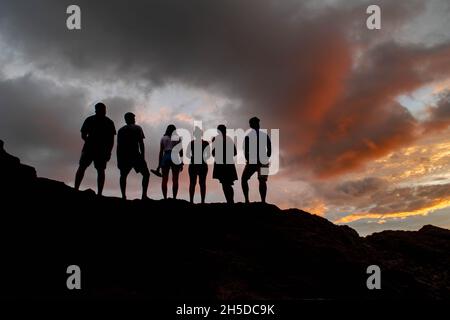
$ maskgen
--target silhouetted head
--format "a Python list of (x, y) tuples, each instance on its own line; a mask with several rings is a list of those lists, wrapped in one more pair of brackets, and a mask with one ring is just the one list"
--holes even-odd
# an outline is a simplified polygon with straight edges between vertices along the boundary
[(132, 112), (127, 112), (124, 116), (124, 117), (126, 124), (131, 125), (131, 124), (135, 124), (135, 114), (131, 113)]
[(221, 124), (217, 127), (217, 129), (221, 134), (225, 136), (226, 135), (226, 131), (227, 129), (225, 125)]
[(95, 112), (97, 116), (106, 116), (106, 108), (105, 104), (104, 104), (100, 102), (95, 105)]
[(252, 117), (249, 121), (250, 128), (257, 130), (260, 129), (260, 119), (256, 117)]
[(203, 133), (203, 129), (202, 131), (199, 127), (195, 127), (193, 133), (194, 138), (199, 140), (202, 139)]
[(173, 133), (176, 129), (175, 125), (171, 124), (167, 126), (166, 130), (164, 135), (166, 136), (170, 136), (168, 137), (172, 136)]

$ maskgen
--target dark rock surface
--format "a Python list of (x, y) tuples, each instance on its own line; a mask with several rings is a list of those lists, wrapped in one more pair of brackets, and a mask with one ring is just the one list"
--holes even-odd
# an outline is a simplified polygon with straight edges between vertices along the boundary
[[(0, 242), (2, 256), (0, 270), (3, 278), (0, 288), (0, 297), (69, 298), (104, 298), (193, 300), (238, 299), (403, 299), (407, 298), (450, 299), (450, 231), (432, 226), (426, 226), (416, 232), (386, 231), (362, 238), (351, 227), (335, 225), (325, 219), (297, 209), (281, 210), (275, 206), (256, 203), (248, 205), (239, 203), (232, 206), (221, 204), (192, 205), (182, 200), (124, 201), (118, 198), (98, 197), (91, 191), (78, 192), (63, 183), (36, 177), (36, 171), (5, 152), (2, 144), (0, 152), (1, 235)], [(69, 291), (66, 287), (66, 268), (71, 264), (79, 265), (82, 273), (82, 291)], [(373, 263), (381, 267), (382, 290), (368, 290), (366, 286), (366, 268)]]

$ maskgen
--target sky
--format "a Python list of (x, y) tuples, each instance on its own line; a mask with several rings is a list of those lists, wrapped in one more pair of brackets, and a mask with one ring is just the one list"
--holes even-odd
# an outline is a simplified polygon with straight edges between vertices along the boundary
[[(193, 130), (193, 121), (202, 121), (205, 130), (223, 123), (230, 128), (248, 128), (248, 118), (259, 116), (262, 128), (279, 129), (280, 169), (277, 174), (269, 177), (268, 201), (284, 208), (298, 208), (324, 217), (336, 223), (349, 225), (363, 235), (388, 229), (416, 230), (428, 223), (450, 229), (450, 0), (353, 1), (241, 0), (212, 1), (204, 0), (125, 1), (49, 0), (44, 1), (0, 0), (0, 138), (5, 141), (6, 150), (37, 169), (38, 175), (63, 181), (72, 186), (82, 146), (80, 128), (85, 118), (92, 114), (95, 103), (102, 101), (107, 105), (109, 116), (119, 129), (123, 124), (123, 113), (133, 111), (146, 136), (146, 157), (150, 167), (156, 167), (159, 141), (167, 125), (173, 122), (177, 127)], [(108, 166), (105, 195), (119, 196), (117, 165), (114, 154)], [(81, 30), (68, 30), (66, 7), (76, 3), (81, 9)], [(376, 3), (381, 9), (381, 30), (368, 30), (366, 7)], [(212, 178), (209, 170), (207, 202), (225, 201), (220, 186)], [(133, 174), (129, 178), (129, 196), (139, 197), (140, 176)], [(150, 198), (162, 198), (158, 178), (150, 177)], [(95, 170), (91, 166), (81, 187), (95, 189)], [(181, 177), (180, 198), (188, 199), (188, 179), (186, 169)], [(251, 182), (251, 200), (258, 201), (256, 176)], [(236, 201), (243, 201), (239, 180), (235, 185)]]

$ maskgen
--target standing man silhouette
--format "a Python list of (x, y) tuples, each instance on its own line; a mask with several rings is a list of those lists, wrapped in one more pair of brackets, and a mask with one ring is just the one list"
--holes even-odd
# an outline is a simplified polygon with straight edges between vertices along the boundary
[(244, 140), (244, 153), (246, 161), (247, 162), (243, 171), (241, 179), (241, 183), (246, 203), (249, 203), (249, 190), (248, 181), (255, 172), (257, 172), (259, 183), (259, 191), (262, 203), (266, 203), (267, 185), (268, 173), (263, 171), (268, 170), (270, 157), (272, 152), (272, 148), (270, 139), (268, 135), (260, 130), (260, 119), (254, 117), (249, 120), (250, 129), (252, 129), (246, 136)]
[(126, 199), (126, 187), (128, 175), (133, 167), (136, 173), (142, 173), (142, 200), (148, 199), (147, 194), (150, 173), (145, 158), (145, 147), (144, 142), (145, 136), (141, 126), (136, 125), (135, 116), (133, 113), (129, 112), (124, 115), (126, 125), (119, 129), (117, 139), (117, 161), (120, 172), (120, 187), (123, 199)]
[(234, 159), (237, 154), (236, 147), (233, 140), (227, 134), (227, 129), (225, 125), (221, 124), (217, 128), (219, 134), (213, 138), (212, 143), (213, 148), (212, 150), (212, 154), (215, 159), (213, 170), (213, 179), (219, 180), (222, 185), (224, 195), (228, 204), (234, 203), (234, 191), (233, 189), (234, 181), (238, 179)]
[(206, 190), (206, 179), (208, 171), (208, 165), (206, 162), (210, 156), (210, 146), (208, 142), (202, 139), (203, 131), (199, 127), (195, 127), (193, 134), (194, 138), (190, 143), (187, 148), (186, 153), (187, 157), (190, 158), (190, 162), (188, 170), (190, 180), (189, 191), (190, 199), (190, 203), (193, 203), (194, 199), (195, 189), (197, 181), (197, 176), (199, 181), (201, 198), (201, 203), (204, 204), (205, 202)]
[(75, 189), (78, 190), (83, 179), (85, 171), (93, 161), (97, 172), (97, 194), (102, 196), (102, 193), (105, 181), (105, 171), (107, 163), (110, 159), (116, 133), (115, 127), (113, 121), (106, 116), (106, 106), (102, 103), (97, 103), (95, 106), (95, 115), (89, 117), (85, 120), (81, 129), (81, 138), (85, 141), (79, 163), (79, 167), (76, 173), (75, 182)]

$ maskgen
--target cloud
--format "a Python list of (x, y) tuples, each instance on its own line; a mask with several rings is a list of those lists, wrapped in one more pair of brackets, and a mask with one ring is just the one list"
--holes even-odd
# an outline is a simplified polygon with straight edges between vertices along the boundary
[(347, 181), (342, 183), (338, 185), (337, 190), (341, 193), (353, 197), (360, 197), (377, 191), (384, 186), (384, 182), (382, 179), (374, 177), (367, 177), (361, 180), (351, 181)]
[(436, 131), (441, 131), (447, 128), (450, 124), (450, 90), (446, 90), (439, 93), (439, 99), (435, 107), (428, 107), (428, 118), (424, 125), (426, 130), (431, 132)]
[[(85, 117), (93, 114), (93, 106), (97, 101), (89, 102), (86, 92), (80, 88), (67, 86), (62, 87), (53, 81), (40, 78), (32, 74), (28, 74), (14, 79), (0, 79), (0, 138), (5, 141), (5, 146), (8, 151), (20, 157), (22, 161), (37, 167), (39, 175), (67, 181), (71, 178), (78, 161), (82, 143), (80, 132), (81, 125)], [(123, 115), (126, 111), (133, 110), (133, 101), (120, 97), (110, 97), (103, 100), (108, 108), (108, 114), (118, 125), (123, 122)]]
[(22, 53), (39, 68), (63, 77), (69, 75), (84, 80), (98, 79), (106, 83), (120, 80), (132, 82), (147, 81), (143, 88), (151, 89), (169, 83), (177, 82), (190, 86), (202, 88), (242, 101), (240, 110), (224, 110), (223, 115), (231, 126), (246, 127), (248, 118), (255, 114), (261, 115), (264, 126), (283, 129), (282, 146), (289, 154), (286, 163), (310, 169), (318, 177), (334, 176), (361, 167), (366, 163), (414, 140), (416, 125), (412, 116), (393, 101), (396, 95), (415, 89), (427, 81), (444, 76), (447, 66), (448, 46), (424, 47), (399, 44), (388, 34), (424, 8), (419, 2), (401, 3), (383, 2), (383, 30), (380, 34), (370, 33), (364, 28), (366, 4), (355, 2), (338, 2), (333, 5), (314, 5), (292, 1), (228, 1), (217, 3), (209, 1), (135, 1), (124, 6), (123, 1), (78, 1), (82, 11), (82, 31), (68, 32), (63, 22), (68, 1), (49, 1), (38, 6), (25, 1), (6, 1), (1, 22), (2, 35), (7, 43), (21, 49)]
[(350, 214), (337, 220), (336, 223), (348, 223), (364, 219), (383, 220), (397, 218), (404, 218), (421, 215), (425, 216), (432, 212), (449, 207), (450, 205), (450, 184), (443, 184), (445, 185), (422, 186), (411, 188), (398, 188), (384, 192), (379, 192), (373, 195), (379, 204), (368, 212), (359, 212)]
[[(432, 164), (443, 163), (445, 159), (424, 161), (419, 149), (409, 156), (397, 151), (417, 147), (422, 139), (440, 136), (448, 125), (448, 97), (431, 106), (425, 120), (415, 118), (408, 109), (397, 102), (397, 97), (431, 84), (448, 83), (450, 67), (450, 43), (438, 26), (447, 21), (446, 1), (380, 1), (383, 22), (381, 31), (369, 31), (365, 27), (367, 1), (303, 1), (241, 0), (220, 1), (196, 0), (120, 1), (78, 1), (82, 14), (82, 31), (70, 31), (65, 28), (66, 7), (73, 2), (56, 0), (37, 3), (19, 0), (3, 0), (0, 15), (0, 44), (10, 53), (0, 60), (0, 73), (17, 76), (23, 70), (31, 70), (29, 74), (0, 82), (1, 121), (0, 133), (11, 147), (51, 177), (67, 177), (72, 174), (80, 150), (79, 128), (84, 117), (90, 114), (92, 105), (98, 100), (106, 101), (109, 114), (119, 128), (124, 111), (134, 111), (148, 138), (150, 159), (154, 160), (159, 138), (168, 122), (188, 128), (191, 120), (206, 120), (209, 127), (224, 122), (230, 127), (246, 128), (250, 117), (258, 114), (264, 127), (280, 129), (282, 170), (273, 185), (282, 191), (269, 195), (285, 206), (299, 205), (329, 217), (341, 218), (344, 213), (396, 214), (440, 206), (437, 188), (430, 188), (431, 195), (396, 184), (412, 180), (436, 169)], [(405, 199), (397, 204), (384, 189), (397, 190)], [(183, 97), (159, 101), (154, 96), (166, 90), (168, 95)], [(211, 98), (208, 102), (199, 102), (205, 94)], [(298, 189), (299, 179), (305, 179), (304, 186)], [(408, 196), (421, 198), (416, 201), (406, 201)], [(404, 170), (397, 168), (404, 163), (410, 165)], [(434, 156), (445, 153), (440, 149)], [(419, 27), (422, 31), (411, 35)]]
[(66, 87), (62, 90), (56, 84), (49, 81), (36, 79), (33, 75), (28, 74), (23, 77), (0, 81), (0, 135), (5, 142), (7, 148), (21, 157), (24, 161), (48, 168), (55, 166), (67, 164), (74, 155), (74, 151), (78, 145), (76, 138), (79, 131), (78, 124), (75, 122), (84, 103), (84, 94), (75, 88)]

